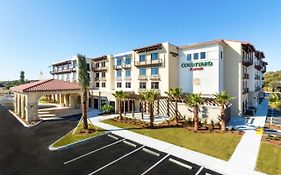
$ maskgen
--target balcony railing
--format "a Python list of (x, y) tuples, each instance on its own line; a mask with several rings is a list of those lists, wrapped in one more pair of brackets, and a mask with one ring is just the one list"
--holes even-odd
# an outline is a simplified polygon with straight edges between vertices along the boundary
[(260, 64), (256, 64), (258, 65), (255, 65), (255, 68), (258, 70), (260, 70), (264, 67)]
[(113, 67), (115, 70), (120, 69), (122, 69), (122, 65), (114, 65)]
[(125, 75), (124, 80), (131, 80), (131, 76), (126, 76)]
[(107, 69), (107, 67), (92, 67), (92, 71), (98, 72), (101, 71), (106, 71)]
[(147, 75), (139, 75), (138, 78), (138, 80), (147, 80)]
[(150, 80), (160, 80), (160, 75), (158, 74), (156, 75), (150, 75)]
[(256, 88), (255, 86), (255, 91), (259, 91), (261, 89), (258, 85)]
[(148, 67), (157, 66), (161, 66), (163, 64), (163, 60), (159, 58), (156, 60), (149, 60), (139, 61), (135, 61), (134, 63), (136, 67)]
[(60, 74), (74, 72), (76, 71), (76, 68), (68, 68), (67, 69), (57, 70), (53, 70), (49, 72), (52, 74)]
[(259, 75), (255, 75), (255, 78), (256, 80), (260, 80), (260, 76)]
[(115, 77), (115, 80), (118, 81), (122, 81), (122, 77), (121, 76), (119, 77)]
[(254, 59), (245, 57), (243, 58), (242, 59), (242, 64), (247, 67), (251, 65), (253, 65), (253, 60)]
[(265, 65), (261, 71), (263, 73), (265, 73), (266, 72), (266, 68)]
[(245, 73), (243, 73), (243, 79), (249, 79), (249, 74)]
[(106, 81), (106, 77), (95, 77), (95, 81)]
[(243, 88), (243, 94), (245, 94), (249, 92), (249, 88)]
[(130, 69), (131, 68), (131, 64), (122, 64), (122, 68), (125, 69)]

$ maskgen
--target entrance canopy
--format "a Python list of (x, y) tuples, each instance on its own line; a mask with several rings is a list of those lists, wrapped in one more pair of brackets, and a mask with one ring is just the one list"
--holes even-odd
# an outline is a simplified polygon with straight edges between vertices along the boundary
[(14, 93), (15, 102), (14, 105), (14, 109), (15, 113), (27, 121), (28, 123), (35, 120), (39, 120), (38, 113), (38, 101), (42, 95), (52, 96), (63, 106), (74, 108), (77, 103), (77, 98), (80, 93), (80, 87), (78, 83), (65, 81), (54, 79), (48, 79), (46, 80), (42, 80), (13, 87), (11, 89)]

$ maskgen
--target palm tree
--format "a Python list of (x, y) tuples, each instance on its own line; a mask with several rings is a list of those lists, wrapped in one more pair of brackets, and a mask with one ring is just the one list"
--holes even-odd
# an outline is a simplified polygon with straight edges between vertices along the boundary
[(203, 98), (201, 97), (201, 93), (197, 94), (193, 93), (191, 93), (186, 96), (186, 102), (187, 106), (191, 107), (192, 108), (193, 108), (194, 117), (193, 121), (194, 119), (194, 130), (197, 131), (198, 129), (198, 120), (199, 106), (203, 104), (204, 102)]
[(170, 91), (166, 92), (165, 92), (169, 97), (175, 100), (175, 110), (176, 114), (175, 119), (176, 117), (176, 123), (180, 122), (179, 121), (178, 108), (178, 100), (183, 96), (183, 92), (182, 88), (178, 88), (178, 87), (176, 88), (172, 88), (168, 90)]
[(80, 90), (81, 88), (82, 105), (81, 104), (82, 109), (83, 127), (84, 129), (88, 129), (87, 114), (87, 100), (88, 88), (90, 84), (89, 75), (88, 76), (87, 66), (86, 57), (83, 55), (77, 54), (78, 62), (78, 68), (79, 80)]
[(229, 104), (231, 100), (235, 99), (235, 97), (230, 96), (226, 91), (222, 91), (222, 92), (214, 94), (215, 98), (215, 100), (219, 105), (220, 103), (221, 109), (221, 130), (224, 131), (226, 130), (225, 111), (225, 106)]
[[(122, 112), (121, 111), (122, 105), (122, 101), (124, 101), (127, 96), (127, 94), (123, 91), (117, 91), (112, 95), (118, 100), (119, 104), (119, 119), (122, 120), (123, 120)], [(125, 106), (125, 101), (124, 104)]]
[(109, 113), (113, 111), (114, 109), (114, 107), (109, 104), (104, 104), (101, 108), (101, 110), (105, 113)]
[(271, 122), (270, 122), (272, 125), (273, 110), (280, 110), (281, 108), (281, 101), (279, 95), (277, 93), (273, 93), (269, 96), (268, 101), (269, 99), (269, 107), (270, 107), (272, 111), (271, 118)]
[(142, 91), (139, 95), (139, 99), (141, 103), (141, 115), (142, 119), (144, 119), (144, 115), (143, 112), (144, 114), (143, 104), (145, 101), (145, 93), (143, 92)]
[(155, 100), (157, 100), (158, 99), (160, 95), (159, 92), (157, 92), (153, 90), (149, 90), (149, 91), (144, 92), (144, 96), (145, 100), (149, 105), (150, 119), (150, 127), (153, 128), (154, 126), (154, 104)]

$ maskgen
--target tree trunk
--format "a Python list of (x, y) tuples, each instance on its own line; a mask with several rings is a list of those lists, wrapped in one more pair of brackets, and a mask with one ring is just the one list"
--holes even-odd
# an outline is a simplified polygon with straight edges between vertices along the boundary
[(124, 105), (124, 115), (126, 118), (126, 100), (123, 101)]
[(225, 114), (224, 110), (225, 112), (224, 105), (222, 105), (221, 108), (221, 120), (222, 118), (221, 125), (221, 130), (224, 131), (226, 130), (226, 123), (225, 118)]
[(82, 113), (83, 123), (83, 127), (84, 129), (88, 129), (87, 113), (87, 90), (85, 89), (83, 89), (82, 96)]
[(179, 120), (178, 122), (178, 103), (176, 98), (175, 106), (176, 104), (175, 108), (176, 112), (176, 122), (178, 125)]
[(154, 126), (154, 122), (153, 109), (153, 103), (149, 103), (150, 113), (150, 127), (153, 128)]
[(133, 99), (132, 101), (132, 116), (134, 119), (134, 106), (135, 108), (134, 103), (135, 103)]
[(119, 98), (119, 119), (122, 120), (123, 119), (121, 110), (122, 106), (122, 102)]
[(194, 113), (194, 131), (198, 131), (198, 111), (197, 107), (194, 107), (194, 111), (193, 109)]
[(141, 104), (141, 116), (143, 121), (144, 117), (144, 110), (143, 107), (144, 109), (143, 103), (142, 101)]

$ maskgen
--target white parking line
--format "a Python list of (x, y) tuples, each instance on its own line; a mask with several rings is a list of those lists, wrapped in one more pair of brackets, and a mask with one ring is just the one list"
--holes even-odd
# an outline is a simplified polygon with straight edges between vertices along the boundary
[(125, 140), (125, 141), (122, 142), (130, 146), (137, 147), (137, 145)]
[(121, 142), (125, 140), (126, 139), (121, 139), (121, 140), (114, 142), (110, 144), (97, 149), (87, 153), (79, 156), (75, 158), (68, 161), (64, 162), (64, 165), (68, 164), (72, 162), (87, 156), (91, 154), (99, 151), (108, 147), (112, 146)]
[(195, 175), (199, 175), (200, 171), (201, 172), (203, 168), (202, 166), (197, 172)]
[(170, 155), (168, 154), (165, 156), (160, 160), (153, 165), (144, 172), (140, 175), (145, 175), (147, 173), (152, 169), (162, 162), (164, 160)]
[(169, 161), (170, 161), (178, 165), (191, 170), (192, 168), (192, 166), (186, 164), (174, 159), (170, 158), (169, 157)]
[(146, 147), (144, 145), (140, 147), (124, 155), (113, 161), (98, 169), (94, 171), (87, 175), (92, 175), (96, 173), (109, 166), (126, 157), (138, 151), (144, 147)]
[(108, 134), (108, 137), (110, 137), (116, 140), (118, 140), (118, 138), (110, 134)]
[(145, 148), (143, 148), (143, 152), (144, 151), (150, 154), (154, 155), (158, 157), (160, 156), (160, 154), (149, 149)]

